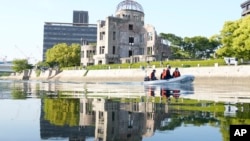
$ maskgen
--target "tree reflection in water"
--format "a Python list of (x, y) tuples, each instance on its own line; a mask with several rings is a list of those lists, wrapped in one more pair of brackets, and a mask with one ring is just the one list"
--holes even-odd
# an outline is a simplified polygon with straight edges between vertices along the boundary
[[(58, 137), (62, 137), (62, 134), (59, 134), (60, 131), (71, 138), (85, 138), (90, 136), (94, 136), (96, 140), (142, 140), (143, 137), (148, 137), (153, 136), (155, 131), (157, 130), (161, 131), (174, 130), (178, 127), (185, 125), (189, 125), (198, 126), (207, 125), (220, 128), (224, 141), (229, 140), (229, 125), (234, 124), (250, 124), (249, 111), (235, 111), (237, 112), (234, 117), (230, 117), (226, 116), (224, 103), (217, 103), (209, 101), (200, 101), (181, 98), (178, 101), (170, 99), (177, 99), (174, 97), (170, 97), (164, 95), (160, 96), (147, 96), (136, 98), (114, 98), (110, 99), (106, 98), (91, 98), (69, 99), (42, 99), (43, 103), (42, 108), (43, 113), (41, 115), (41, 135), (45, 138)], [(250, 104), (245, 104), (241, 105), (235, 105), (243, 108), (241, 109), (247, 109)], [(71, 132), (64, 132), (71, 130)]]

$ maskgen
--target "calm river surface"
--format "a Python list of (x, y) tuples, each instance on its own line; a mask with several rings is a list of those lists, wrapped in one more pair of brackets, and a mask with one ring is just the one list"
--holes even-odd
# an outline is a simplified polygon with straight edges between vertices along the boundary
[(42, 141), (52, 141), (56, 140), (63, 141), (112, 141), (116, 140), (125, 141), (158, 141), (162, 140), (175, 141), (229, 141), (229, 126), (237, 124), (250, 124), (250, 86), (249, 82), (238, 79), (209, 79), (195, 80), (194, 84), (190, 85), (172, 86), (144, 86), (142, 82), (94, 82), (90, 83), (64, 82), (22, 81), (0, 80), (0, 141)]

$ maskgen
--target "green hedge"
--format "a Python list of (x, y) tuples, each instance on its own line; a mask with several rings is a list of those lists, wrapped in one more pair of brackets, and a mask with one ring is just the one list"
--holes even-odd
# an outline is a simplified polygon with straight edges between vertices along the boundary
[[(214, 66), (216, 62), (219, 66), (227, 65), (223, 59), (212, 59), (210, 60), (173, 60), (165, 61), (159, 62), (161, 61), (149, 62), (150, 63), (145, 62), (131, 63), (133, 64), (128, 63), (120, 64), (113, 64), (99, 65), (87, 66), (87, 69), (90, 70), (107, 69), (123, 69), (136, 68), (149, 67), (153, 67), (160, 68), (165, 67), (168, 65), (169, 65), (173, 67), (194, 67), (201, 66), (199, 67)], [(63, 69), (71, 70), (78, 69), (84, 69), (81, 67), (68, 67)]]

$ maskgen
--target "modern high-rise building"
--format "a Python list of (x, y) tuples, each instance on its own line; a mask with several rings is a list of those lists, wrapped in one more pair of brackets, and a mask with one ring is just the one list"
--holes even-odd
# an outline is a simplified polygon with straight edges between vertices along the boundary
[(79, 21), (82, 23), (75, 22), (77, 23), (70, 23), (50, 22), (45, 22), (44, 26), (44, 30), (43, 49), (43, 60), (47, 59), (46, 58), (46, 51), (51, 48), (55, 45), (61, 43), (65, 43), (69, 44), (76, 43), (82, 44), (83, 41), (86, 41), (90, 43), (96, 43), (97, 37), (97, 25), (95, 24), (90, 24), (81, 22), (81, 18), (79, 18)]
[(88, 25), (89, 21), (88, 11), (73, 11), (73, 23), (87, 23)]
[(250, 14), (250, 0), (248, 0), (244, 2), (241, 4), (242, 11), (243, 10), (241, 14), (242, 17)]

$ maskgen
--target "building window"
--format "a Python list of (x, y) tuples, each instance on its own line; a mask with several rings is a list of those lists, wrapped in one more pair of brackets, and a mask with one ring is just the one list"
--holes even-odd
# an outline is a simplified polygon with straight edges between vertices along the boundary
[(81, 57), (84, 58), (84, 51), (81, 52)]
[(139, 48), (139, 50), (140, 54), (144, 55), (144, 48)]
[(134, 37), (129, 37), (129, 45), (134, 45)]
[(105, 46), (101, 46), (100, 49), (100, 54), (104, 54)]
[(87, 58), (92, 58), (94, 54), (95, 53), (91, 50), (90, 50), (88, 51), (87, 52)]
[(90, 54), (88, 50), (87, 50), (86, 54), (87, 52), (86, 57), (89, 58), (89, 54)]
[(104, 46), (100, 46), (99, 49), (99, 54), (104, 54), (105, 47)]
[(131, 24), (129, 24), (129, 30), (133, 30), (133, 25)]
[(100, 111), (99, 112), (99, 119), (103, 119), (104, 117), (104, 113)]
[(116, 40), (116, 32), (113, 32), (113, 40)]
[(144, 35), (142, 34), (140, 34), (140, 42), (142, 43), (144, 40)]
[(113, 46), (113, 54), (115, 54), (116, 50), (115, 51), (115, 46)]
[(100, 32), (100, 40), (103, 40), (104, 38), (105, 32)]
[(152, 55), (152, 47), (147, 47), (147, 55)]
[(152, 32), (148, 32), (148, 41), (149, 41), (153, 39), (153, 35)]
[(112, 112), (112, 121), (115, 121), (115, 112)]

